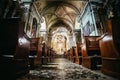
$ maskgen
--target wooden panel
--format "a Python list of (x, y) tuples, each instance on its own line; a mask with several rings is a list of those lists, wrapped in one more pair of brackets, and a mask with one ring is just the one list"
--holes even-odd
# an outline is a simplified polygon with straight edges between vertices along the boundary
[(100, 36), (85, 36), (85, 40), (86, 46), (88, 50), (98, 50), (99, 48), (99, 41), (98, 43), (97, 38)]
[(102, 35), (99, 41), (100, 45), (100, 49), (102, 58), (102, 72), (108, 75), (118, 78), (120, 78), (120, 68), (119, 70), (120, 66), (120, 58), (118, 53), (114, 45), (112, 35), (108, 33), (107, 33), (103, 35)]
[(38, 49), (39, 42), (39, 38), (31, 38), (30, 41), (30, 51), (37, 51)]
[(73, 49), (71, 47), (70, 49), (70, 61), (74, 62), (73, 53)]
[(77, 47), (74, 47), (75, 53), (75, 63), (79, 64), (80, 63), (79, 60), (78, 50)]
[(100, 36), (85, 36), (85, 43), (82, 44), (82, 48), (81, 48), (83, 55), (82, 53), (83, 58), (85, 56), (86, 57), (87, 56), (100, 55), (99, 49), (100, 51), (99, 45), (99, 41), (96, 39)]
[(100, 45), (100, 49), (102, 58), (103, 57), (109, 57), (110, 59), (110, 57), (113, 58), (117, 57), (118, 56), (118, 52), (116, 51), (113, 41), (112, 35), (107, 33), (102, 35), (100, 41), (99, 39)]
[(82, 64), (82, 58), (81, 47), (81, 43), (77, 43), (77, 47), (76, 50), (78, 54), (79, 64)]
[(34, 61), (34, 65), (38, 65), (43, 63), (41, 62), (42, 52), (42, 45), (40, 44), (39, 43), (38, 48), (37, 55), (35, 56), (37, 56)]
[[(119, 71), (120, 65), (120, 57), (119, 59), (117, 58), (102, 58), (103, 62), (103, 68), (101, 69), (103, 73), (105, 73), (106, 74), (120, 79), (120, 69)], [(113, 65), (114, 65), (114, 66), (113, 67)]]
[(38, 62), (41, 62), (37, 60), (41, 60), (37, 57), (40, 57), (39, 53), (40, 55), (39, 46), (40, 48), (39, 43), (39, 38), (30, 38), (30, 52), (29, 56), (31, 56), (29, 58), (30, 62), (30, 66), (33, 70), (37, 64), (41, 64)]

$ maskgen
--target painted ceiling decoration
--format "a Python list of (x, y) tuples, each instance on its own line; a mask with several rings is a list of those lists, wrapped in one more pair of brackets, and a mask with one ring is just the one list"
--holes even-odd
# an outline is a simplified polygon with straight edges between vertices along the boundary
[(63, 0), (58, 1), (54, 0), (56, 1), (52, 0), (51, 1), (49, 0), (44, 0), (46, 1), (40, 0), (36, 0), (35, 3), (36, 6), (38, 11), (42, 17), (43, 16), (44, 16), (47, 27), (47, 31), (50, 32), (54, 30), (54, 28), (56, 28), (62, 25), (71, 32), (73, 31), (75, 25), (76, 19), (79, 15), (80, 16), (82, 10), (84, 5), (85, 5), (85, 1), (83, 0), (77, 1), (79, 0), (75, 1)]
[[(51, 23), (51, 27), (49, 24), (48, 29), (49, 33), (50, 32), (54, 31), (54, 29), (61, 27), (61, 26), (66, 28), (66, 29), (70, 31), (70, 34), (72, 32), (73, 28), (72, 24), (71, 26), (70, 23), (66, 21), (63, 19), (62, 20), (58, 19), (60, 20), (55, 20), (55, 23), (54, 21), (52, 22)], [(56, 21), (57, 21), (57, 22), (56, 23)]]

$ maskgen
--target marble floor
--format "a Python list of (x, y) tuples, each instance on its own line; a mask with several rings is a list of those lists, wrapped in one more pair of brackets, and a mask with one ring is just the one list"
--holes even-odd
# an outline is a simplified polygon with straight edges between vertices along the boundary
[(52, 62), (42, 65), (41, 65), (36, 68), (29, 71), (29, 73), (17, 79), (18, 80), (117, 80), (117, 79), (110, 77), (101, 73), (99, 72), (101, 71), (93, 71), (82, 66), (75, 63), (73, 63), (68, 60), (64, 58), (58, 58), (54, 59)]

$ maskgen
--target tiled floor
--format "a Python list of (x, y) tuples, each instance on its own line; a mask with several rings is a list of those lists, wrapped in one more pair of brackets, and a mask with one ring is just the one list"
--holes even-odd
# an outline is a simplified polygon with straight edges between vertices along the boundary
[(45, 65), (40, 66), (37, 68), (33, 70), (30, 70), (29, 73), (22, 77), (16, 80), (118, 80), (111, 77), (107, 76), (103, 74), (98, 71), (96, 72), (97, 71), (92, 71), (88, 69), (83, 67), (83, 66), (73, 63), (66, 59), (62, 58), (57, 58), (53, 60), (53, 62), (45, 64)]

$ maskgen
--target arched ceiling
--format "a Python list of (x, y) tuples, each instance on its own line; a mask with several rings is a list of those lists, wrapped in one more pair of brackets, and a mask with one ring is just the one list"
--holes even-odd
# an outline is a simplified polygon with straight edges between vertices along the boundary
[(65, 19), (55, 19), (55, 20), (51, 22), (48, 26), (47, 31), (52, 32), (54, 29), (55, 27), (55, 29), (60, 27), (64, 27), (71, 32), (72, 32), (73, 28), (73, 27), (70, 22)]
[(35, 3), (36, 6), (38, 11), (42, 17), (43, 16), (44, 16), (46, 23), (47, 27), (47, 31), (50, 32), (57, 28), (58, 27), (62, 25), (64, 27), (69, 31), (71, 32), (73, 31), (76, 19), (76, 17), (80, 16), (82, 10), (86, 2), (84, 1), (86, 0), (79, 0), (75, 1), (71, 0), (58, 0), (60, 1), (52, 0), (36, 0)]

